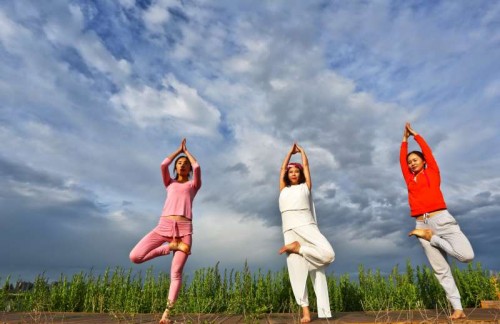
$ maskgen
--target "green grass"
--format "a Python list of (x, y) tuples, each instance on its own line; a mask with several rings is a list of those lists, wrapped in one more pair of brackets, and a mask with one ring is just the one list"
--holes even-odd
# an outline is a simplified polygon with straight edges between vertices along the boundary
[[(96, 276), (93, 272), (76, 274), (69, 278), (63, 274), (56, 282), (50, 282), (43, 273), (35, 278), (33, 288), (24, 292), (13, 290), (9, 277), (0, 282), (0, 311), (44, 311), (116, 313), (160, 313), (164, 310), (170, 282), (168, 274), (160, 273), (155, 276), (151, 267), (144, 273), (118, 268), (108, 269), (102, 274)], [(250, 317), (268, 313), (297, 313), (298, 307), (295, 303), (286, 268), (276, 272), (264, 272), (260, 270), (251, 273), (247, 264), (239, 271), (225, 269), (221, 271), (217, 264), (213, 267), (203, 268), (195, 271), (193, 278), (186, 278), (174, 311), (180, 313), (211, 313), (242, 314)], [(408, 262), (403, 272), (396, 265), (389, 275), (382, 275), (380, 271), (367, 269), (360, 265), (357, 280), (351, 280), (347, 274), (341, 275), (330, 274), (327, 279), (332, 312), (351, 311), (404, 310), (442, 307), (447, 304), (444, 292), (429, 267), (425, 266), (414, 267)], [(481, 300), (497, 300), (497, 277), (482, 268), (478, 262), (463, 269), (453, 266), (453, 273), (462, 297), (463, 307), (477, 307)], [(311, 284), (308, 282), (311, 309), (315, 310), (316, 302)]]

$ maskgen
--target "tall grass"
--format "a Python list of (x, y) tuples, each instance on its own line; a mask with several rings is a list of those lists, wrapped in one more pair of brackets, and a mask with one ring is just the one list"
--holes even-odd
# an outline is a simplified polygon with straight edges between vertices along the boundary
[[(92, 270), (88, 273), (78, 273), (69, 278), (62, 274), (56, 282), (51, 282), (42, 274), (36, 277), (32, 288), (26, 291), (15, 290), (8, 276), (4, 281), (0, 280), (0, 311), (49, 311), (137, 313), (161, 313), (165, 307), (170, 281), (168, 274), (160, 272), (156, 277), (151, 267), (144, 273), (118, 268), (108, 269), (102, 274), (96, 276)], [(241, 271), (229, 270), (220, 270), (218, 264), (213, 267), (203, 268), (195, 271), (193, 278), (186, 278), (175, 308), (175, 312), (186, 313), (213, 313), (242, 314), (250, 316), (266, 313), (285, 313), (296, 312), (298, 308), (295, 302), (286, 269), (275, 272), (259, 270), (252, 273), (246, 263)], [(413, 267), (408, 261), (403, 272), (396, 265), (388, 275), (384, 275), (378, 270), (373, 271), (360, 265), (357, 280), (351, 280), (347, 274), (338, 276), (331, 274), (327, 277), (331, 308), (333, 312), (368, 310), (400, 310), (430, 308), (447, 304), (444, 292), (430, 268), (426, 266)], [(479, 305), (480, 301), (498, 299), (498, 277), (482, 269), (480, 263), (475, 263), (462, 270), (453, 265), (453, 273), (462, 297), (463, 307), (474, 307)], [(313, 311), (317, 307), (311, 283), (308, 282), (310, 305)]]

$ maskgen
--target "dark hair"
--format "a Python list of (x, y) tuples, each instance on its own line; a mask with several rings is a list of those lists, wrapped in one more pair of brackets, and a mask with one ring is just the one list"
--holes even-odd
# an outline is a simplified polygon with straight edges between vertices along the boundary
[(192, 173), (193, 169), (191, 163), (188, 158), (188, 157), (184, 155), (180, 155), (182, 156), (177, 157), (174, 162), (174, 175), (176, 180), (178, 179), (178, 175), (176, 169), (176, 165), (179, 159), (184, 158), (187, 160), (190, 166), (190, 173)]
[[(296, 167), (299, 171), (299, 176), (298, 183), (300, 184), (305, 182), (305, 176), (303, 170), (300, 168)], [(290, 186), (291, 184), (290, 180), (288, 177), (288, 172), (290, 168), (287, 168), (287, 169), (283, 178), (284, 182), (285, 182), (286, 186)]]
[(411, 154), (415, 154), (421, 158), (424, 162), (426, 161), (425, 157), (423, 153), (419, 151), (411, 151), (411, 152), (407, 154), (406, 159), (407, 161), (408, 159), (408, 158)]

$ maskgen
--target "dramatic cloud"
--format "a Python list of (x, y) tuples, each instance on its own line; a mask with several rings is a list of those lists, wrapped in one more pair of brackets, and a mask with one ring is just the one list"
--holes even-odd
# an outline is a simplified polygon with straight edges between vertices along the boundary
[(111, 98), (111, 102), (117, 106), (117, 109), (124, 109), (125, 119), (129, 118), (131, 122), (136, 124), (142, 128), (153, 126), (166, 125), (165, 129), (175, 132), (183, 133), (189, 135), (213, 136), (217, 134), (217, 128), (219, 125), (220, 114), (214, 106), (208, 103), (200, 97), (195, 89), (190, 88), (186, 85), (181, 83), (172, 76), (168, 75), (163, 81), (161, 90), (156, 90), (149, 87), (142, 89), (133, 89), (127, 86), (120, 94), (115, 95)]
[[(278, 176), (282, 160), (295, 140), (304, 147), (310, 160), (314, 196), (320, 229), (335, 247), (336, 259), (330, 271), (355, 273), (359, 264), (387, 271), (410, 258), (415, 265), (426, 262), (418, 242), (406, 235), (413, 227), (398, 159), (404, 121), (411, 121), (431, 146), (441, 168), (442, 188), (447, 204), (474, 246), (476, 258), (487, 269), (500, 270), (497, 254), (500, 205), (500, 155), (497, 146), (500, 95), (498, 75), (500, 4), (484, 0), (470, 4), (453, 1), (420, 4), (391, 1), (365, 2), (359, 1), (305, 2), (203, 1), (195, 3), (166, 0), (146, 1), (55, 1), (48, 3), (19, 0), (0, 4), (0, 180), (0, 279), (9, 274), (29, 279), (44, 270), (49, 276), (119, 266), (141, 270), (151, 266), (168, 272), (169, 257), (134, 266), (128, 259), (129, 250), (157, 223), (166, 194), (160, 174), (160, 163), (186, 136), (188, 146), (201, 165), (203, 185), (194, 202), (194, 245), (185, 272), (219, 263), (221, 267), (241, 267), (246, 260), (252, 269), (281, 269), (286, 261), (276, 253), (283, 241), (278, 203)], [(412, 140), (410, 150), (418, 148)]]

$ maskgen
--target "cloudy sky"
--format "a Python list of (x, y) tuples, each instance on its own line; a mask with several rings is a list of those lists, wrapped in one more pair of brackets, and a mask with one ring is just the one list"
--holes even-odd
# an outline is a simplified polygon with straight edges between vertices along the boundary
[[(203, 185), (194, 202), (194, 246), (185, 272), (219, 263), (222, 268), (241, 269), (246, 259), (252, 269), (277, 270), (285, 266), (285, 258), (276, 254), (283, 241), (278, 203), (278, 178), (281, 161), (295, 140), (305, 148), (312, 168), (313, 190), (320, 228), (335, 248), (336, 260), (328, 270), (338, 273), (355, 273), (359, 264), (387, 271), (410, 258), (414, 264), (427, 264), (419, 243), (406, 235), (415, 225), (409, 214), (406, 189), (399, 168), (398, 155), (404, 122), (409, 120), (430, 144), (441, 167), (443, 192), (448, 206), (475, 248), (476, 258), (487, 269), (500, 270), (498, 253), (500, 220), (500, 129), (500, 3), (495, 1), (189, 1), (159, 0), (41, 1), (7, 0), (0, 3), (0, 277), (29, 278), (44, 271), (49, 277), (117, 266), (142, 270), (151, 267), (168, 272), (171, 256), (160, 258), (143, 265), (133, 265), (128, 258), (129, 251), (158, 221), (166, 195), (159, 170), (162, 160), (179, 146), (182, 137), (201, 165)], [(418, 148), (412, 140), (410, 149)]]

